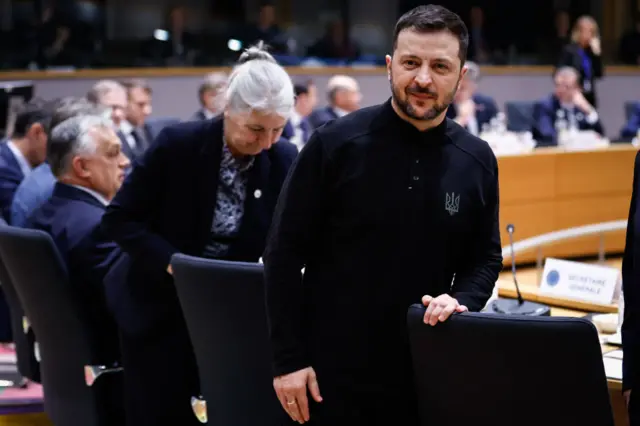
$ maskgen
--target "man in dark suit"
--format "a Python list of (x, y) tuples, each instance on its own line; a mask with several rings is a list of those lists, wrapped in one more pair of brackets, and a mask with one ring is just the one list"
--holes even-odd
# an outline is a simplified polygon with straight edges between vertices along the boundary
[(360, 108), (360, 104), (362, 97), (358, 83), (354, 78), (344, 75), (336, 75), (331, 78), (327, 85), (327, 89), (329, 105), (315, 110), (309, 115), (309, 122), (314, 130), (328, 122), (343, 116)]
[(638, 285), (640, 274), (640, 219), (639, 196), (640, 186), (640, 153), (635, 157), (632, 191), (627, 227), (625, 248), (622, 266), (622, 279), (624, 303), (623, 322), (621, 329), (623, 352), (623, 382), (622, 386), (627, 404), (629, 415), (630, 425), (640, 424), (640, 399), (638, 395), (640, 391), (640, 295)]
[(123, 141), (123, 151), (133, 163), (146, 150), (164, 127), (172, 122), (177, 122), (178, 120), (163, 119), (149, 120), (152, 110), (152, 90), (146, 81), (142, 80), (134, 79), (122, 83), (127, 92), (127, 107), (125, 113), (125, 118), (120, 125), (120, 137)]
[(470, 61), (465, 64), (467, 71), (461, 82), (453, 102), (447, 111), (447, 116), (457, 122), (473, 135), (479, 135), (482, 130), (483, 126), (488, 125), (493, 118), (497, 116), (498, 112), (498, 108), (494, 99), (488, 96), (476, 93), (479, 79), (480, 79), (480, 70), (478, 65)]
[[(224, 114), (211, 120), (186, 122), (166, 127), (138, 162), (107, 210), (103, 223), (106, 232), (126, 253), (105, 278), (107, 300), (120, 329), (127, 404), (128, 424), (139, 426), (165, 424), (198, 425), (188, 401), (199, 392), (196, 362), (173, 283), (170, 262), (173, 254), (180, 252), (191, 255), (235, 261), (257, 262), (262, 255), (268, 230), (282, 184), (297, 154), (297, 149), (287, 141), (279, 139), (294, 104), (294, 93), (290, 77), (269, 54), (259, 48), (249, 48), (241, 57), (241, 62), (232, 75)], [(171, 386), (167, 386), (165, 371), (171, 373)], [(256, 100), (257, 104), (248, 104), (246, 100)]]
[(312, 129), (308, 118), (315, 106), (317, 101), (316, 88), (312, 81), (305, 84), (295, 84), (294, 87), (296, 98), (295, 108), (282, 133), (282, 137), (288, 140), (297, 146), (299, 150), (305, 145), (311, 135)]
[(107, 205), (121, 186), (129, 161), (121, 150), (121, 142), (106, 119), (98, 116), (82, 115), (70, 118), (58, 125), (52, 132), (48, 147), (48, 160), (56, 181), (51, 198), (34, 211), (26, 222), (25, 227), (45, 231), (51, 236), (67, 268), (71, 287), (86, 309), (84, 317), (96, 331), (94, 344), (103, 363), (112, 363), (119, 359), (117, 329), (106, 307), (102, 280), (119, 253), (117, 245), (106, 237), (99, 226)]
[(10, 223), (11, 207), (16, 190), (24, 178), (31, 173), (32, 169), (45, 161), (47, 137), (46, 129), (51, 118), (51, 106), (39, 100), (35, 100), (23, 106), (18, 112), (11, 137), (7, 141), (0, 143), (0, 208), (4, 219)]
[(574, 68), (564, 67), (557, 70), (554, 76), (555, 89), (554, 93), (536, 103), (534, 107), (534, 123), (533, 136), (539, 146), (556, 146), (558, 142), (557, 128), (574, 129), (582, 131), (591, 130), (603, 135), (604, 131), (597, 111), (585, 98), (579, 85), (579, 77), (577, 72)]
[(630, 141), (634, 138), (638, 136), (638, 132), (640, 131), (640, 102), (636, 102), (634, 106), (633, 110), (625, 125), (621, 131), (620, 139), (623, 141)]
[[(25, 177), (16, 190), (11, 208), (11, 226), (23, 227), (28, 217), (51, 196), (56, 180), (48, 163), (44, 162), (35, 168), (31, 173)], [(51, 130), (57, 125), (76, 115), (102, 115), (109, 111), (84, 98), (66, 97), (52, 103), (52, 116), (47, 129), (47, 136), (49, 140)]]
[(191, 121), (211, 119), (221, 113), (224, 106), (224, 99), (228, 77), (224, 72), (214, 72), (207, 75), (198, 90), (198, 98), (201, 108), (191, 117)]

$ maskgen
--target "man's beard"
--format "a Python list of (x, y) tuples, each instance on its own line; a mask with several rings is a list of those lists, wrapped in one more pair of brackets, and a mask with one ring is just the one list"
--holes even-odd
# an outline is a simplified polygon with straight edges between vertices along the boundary
[[(405, 95), (404, 100), (399, 94), (400, 89), (396, 88), (393, 82), (393, 76), (391, 73), (390, 82), (392, 97), (398, 107), (405, 114), (412, 119), (423, 121), (430, 121), (443, 114), (452, 103), (456, 93), (457, 83), (454, 89), (446, 96), (443, 103), (438, 103), (437, 100), (438, 94), (429, 90), (429, 89), (417, 87), (410, 87), (405, 90)], [(411, 93), (420, 93), (432, 95), (436, 98), (432, 107), (420, 115), (409, 101), (409, 97)]]

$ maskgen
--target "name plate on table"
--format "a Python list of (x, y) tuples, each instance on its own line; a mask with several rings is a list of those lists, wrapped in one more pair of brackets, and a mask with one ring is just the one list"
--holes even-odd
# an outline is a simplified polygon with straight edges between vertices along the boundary
[(548, 296), (575, 300), (608, 306), (614, 302), (620, 278), (620, 271), (615, 268), (605, 266), (588, 264), (551, 258), (547, 258), (538, 293)]

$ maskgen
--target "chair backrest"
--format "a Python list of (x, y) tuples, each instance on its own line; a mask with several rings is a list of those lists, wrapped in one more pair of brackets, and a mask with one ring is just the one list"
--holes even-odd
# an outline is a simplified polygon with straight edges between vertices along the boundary
[(505, 110), (507, 121), (507, 127), (509, 131), (520, 132), (532, 131), (535, 125), (533, 115), (535, 102), (527, 101), (513, 101), (505, 103)]
[(624, 103), (625, 115), (626, 122), (630, 119), (633, 114), (635, 109), (638, 102), (634, 101), (628, 101)]
[(0, 258), (2, 259), (31, 325), (37, 336), (41, 359), (41, 373), (45, 397), (45, 410), (55, 425), (99, 425), (108, 424), (108, 419), (101, 419), (102, 415), (96, 402), (95, 389), (87, 387), (85, 381), (84, 366), (90, 364), (95, 356), (88, 342), (91, 331), (87, 327), (78, 308), (78, 301), (69, 287), (65, 266), (50, 236), (42, 231), (3, 226), (0, 229)]
[[(17, 365), (20, 375), (36, 382), (40, 382), (40, 367), (35, 355), (35, 336), (32, 329), (26, 320), (23, 308), (12, 281), (0, 256), (0, 284), (7, 303), (9, 308), (10, 315), (13, 341), (15, 345), (17, 360)], [(0, 222), (0, 227), (8, 226), (3, 219)]]
[(273, 380), (266, 312), (264, 300), (263, 265), (202, 259), (179, 254), (173, 257), (172, 265), (175, 284), (197, 360), (202, 394), (206, 402), (209, 424), (222, 426), (243, 425), (280, 426), (284, 412), (280, 406), (272, 386)]
[(495, 426), (574, 425), (614, 426), (601, 349), (596, 329), (589, 321), (578, 318), (542, 317), (511, 317), (479, 313), (465, 313), (452, 316), (448, 321), (432, 327), (423, 323), (424, 307), (416, 305), (409, 308), (408, 323), (419, 404), (423, 424), (457, 426), (473, 424), (485, 424)]

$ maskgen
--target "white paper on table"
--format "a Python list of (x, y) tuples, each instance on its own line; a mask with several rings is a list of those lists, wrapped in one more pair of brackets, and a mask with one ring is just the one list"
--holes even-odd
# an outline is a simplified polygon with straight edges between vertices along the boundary
[(622, 360), (623, 358), (623, 351), (618, 349), (619, 350), (614, 350), (606, 353), (602, 355), (606, 358), (610, 358)]
[(607, 378), (622, 380), (622, 360), (619, 359), (603, 357), (603, 360), (605, 371)]

